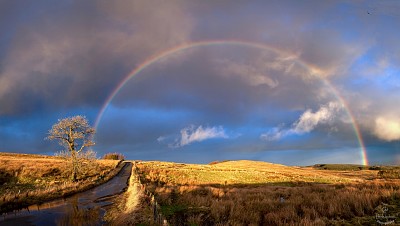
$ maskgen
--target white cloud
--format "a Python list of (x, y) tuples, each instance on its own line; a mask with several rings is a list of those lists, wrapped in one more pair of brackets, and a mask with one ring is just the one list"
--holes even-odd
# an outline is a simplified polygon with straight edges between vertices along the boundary
[(396, 120), (391, 118), (379, 117), (375, 119), (375, 128), (374, 132), (377, 137), (383, 140), (388, 141), (400, 140), (400, 120)]
[(174, 145), (171, 146), (176, 147), (181, 147), (189, 144), (194, 142), (198, 142), (209, 139), (218, 138), (229, 138), (229, 137), (225, 132), (224, 128), (222, 126), (208, 127), (204, 127), (200, 125), (199, 127), (195, 128), (196, 127), (192, 125), (185, 128), (184, 128), (180, 131), (181, 135), (180, 137)]
[(260, 138), (263, 140), (270, 141), (279, 140), (283, 137), (287, 136), (288, 134), (291, 130), (286, 130), (281, 128), (283, 127), (276, 127), (274, 128), (273, 128), (269, 131), (260, 135)]
[(157, 138), (158, 143), (159, 142), (163, 142), (166, 138), (165, 136), (161, 136)]
[(327, 105), (319, 107), (321, 108), (316, 112), (314, 113), (309, 109), (301, 115), (298, 121), (293, 124), (294, 127), (292, 129), (296, 134), (300, 134), (307, 133), (313, 130), (317, 125), (322, 124), (326, 124), (332, 122), (339, 111), (342, 108), (340, 104), (336, 102), (331, 102)]
[(284, 137), (289, 135), (296, 134), (300, 135), (303, 134), (308, 133), (315, 129), (319, 125), (332, 123), (337, 116), (342, 107), (343, 106), (336, 102), (331, 102), (326, 105), (321, 106), (318, 111), (314, 112), (310, 109), (306, 110), (294, 124), (293, 122), (292, 128), (288, 129), (283, 129), (282, 126), (276, 127), (267, 132), (260, 135), (260, 138), (264, 140), (269, 141), (279, 140)]

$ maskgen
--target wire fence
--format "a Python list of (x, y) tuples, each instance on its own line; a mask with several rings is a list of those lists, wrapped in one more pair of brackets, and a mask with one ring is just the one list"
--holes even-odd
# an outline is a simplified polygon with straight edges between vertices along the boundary
[(140, 171), (135, 162), (134, 165), (134, 171), (137, 181), (137, 182), (140, 186), (141, 191), (143, 191), (147, 205), (151, 208), (154, 222), (159, 225), (165, 226), (169, 226), (169, 224), (166, 218), (162, 215), (161, 211), (161, 207), (156, 199), (155, 194), (154, 194), (146, 188), (146, 184), (141, 181), (140, 176)]

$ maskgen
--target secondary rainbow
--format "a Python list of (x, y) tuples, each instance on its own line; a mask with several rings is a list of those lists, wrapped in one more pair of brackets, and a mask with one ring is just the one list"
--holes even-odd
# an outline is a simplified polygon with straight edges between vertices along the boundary
[(368, 165), (368, 160), (365, 146), (360, 130), (352, 113), (348, 105), (344, 99), (339, 93), (329, 80), (324, 77), (319, 69), (299, 59), (297, 55), (262, 43), (250, 42), (239, 40), (209, 40), (207, 41), (202, 41), (186, 43), (166, 50), (150, 57), (140, 64), (123, 79), (116, 87), (108, 97), (104, 103), (97, 116), (95, 123), (95, 128), (97, 129), (104, 114), (108, 106), (123, 86), (132, 78), (151, 65), (173, 55), (193, 48), (207, 46), (229, 45), (236, 46), (245, 46), (274, 52), (292, 59), (297, 63), (309, 71), (312, 76), (315, 76), (321, 80), (326, 86), (330, 88), (335, 97), (340, 101), (350, 119), (356, 136), (360, 147), (360, 153), (363, 165)]

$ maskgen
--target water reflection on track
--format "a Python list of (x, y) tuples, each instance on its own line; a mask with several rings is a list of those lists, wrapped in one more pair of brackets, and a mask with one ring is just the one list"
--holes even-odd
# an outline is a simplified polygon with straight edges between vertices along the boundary
[(116, 195), (122, 192), (127, 186), (128, 181), (132, 168), (132, 163), (125, 163), (125, 165), (117, 175), (109, 181), (101, 185), (87, 191), (76, 194), (67, 198), (44, 203), (40, 205), (33, 205), (24, 210), (0, 216), (0, 226), (17, 225), (89, 225), (104, 225), (103, 218), (106, 211), (106, 207), (112, 204), (111, 199)]

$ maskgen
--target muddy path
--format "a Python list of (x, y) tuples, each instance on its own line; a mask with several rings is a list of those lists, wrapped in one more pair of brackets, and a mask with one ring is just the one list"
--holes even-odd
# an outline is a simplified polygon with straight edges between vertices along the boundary
[(118, 174), (108, 182), (84, 192), (78, 193), (67, 198), (55, 200), (38, 205), (33, 205), (24, 210), (3, 215), (0, 216), (0, 226), (17, 225), (98, 225), (104, 225), (103, 217), (107, 210), (107, 207), (111, 205), (113, 197), (114, 197), (124, 191), (128, 185), (128, 180), (132, 171), (132, 163), (127, 162)]

